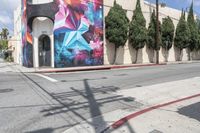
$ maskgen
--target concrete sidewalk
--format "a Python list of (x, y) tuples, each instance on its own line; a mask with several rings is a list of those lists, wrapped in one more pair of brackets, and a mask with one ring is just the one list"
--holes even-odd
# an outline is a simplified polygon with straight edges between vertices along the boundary
[[(117, 95), (122, 95), (125, 97), (132, 97), (138, 102), (142, 103), (143, 105), (141, 108), (135, 111), (127, 110), (114, 110), (105, 114), (101, 116), (88, 120), (92, 123), (92, 119), (97, 123), (89, 124), (84, 121), (78, 125), (71, 128), (63, 133), (168, 133), (166, 132), (173, 133), (179, 132), (184, 133), (189, 133), (191, 132), (196, 133), (200, 133), (200, 111), (199, 109), (200, 105), (199, 101), (200, 95), (200, 77), (194, 77), (196, 78), (187, 79), (183, 80), (164, 83), (138, 88), (133, 88), (126, 90), (120, 90), (115, 93)], [(104, 118), (104, 124), (100, 122)]]
[(36, 68), (35, 67), (34, 72), (39, 73), (48, 73), (65, 72), (70, 72), (83, 71), (87, 71), (104, 70), (116, 69), (131, 68), (138, 67), (155, 66), (167, 65), (176, 64), (185, 64), (196, 63), (200, 63), (200, 61), (183, 61), (179, 62), (161, 62), (160, 64), (150, 63), (136, 64), (132, 64), (116, 65), (110, 65), (94, 66), (89, 66), (77, 67), (61, 68)]
[(51, 73), (68, 72), (85, 71), (89, 71), (102, 70), (119, 69), (126, 68), (137, 67), (154, 66), (166, 65), (166, 63), (162, 63), (158, 65), (158, 64), (151, 63), (143, 64), (137, 64), (121, 65), (110, 65), (94, 66), (90, 66), (76, 67), (60, 68), (46, 68), (48, 67), (44, 68), (27, 68), (15, 63), (11, 62), (3, 62), (3, 63), (8, 65), (11, 69), (10, 71), (16, 72), (31, 73)]
[(164, 63), (166, 62), (161, 62), (159, 65), (154, 63), (135, 64), (117, 65), (111, 65), (93, 66), (89, 66), (77, 67), (59, 68), (47, 68), (49, 67), (43, 68), (27, 68), (15, 63), (11, 62), (6, 62), (2, 61), (0, 62), (5, 63), (12, 68), (12, 71), (16, 72), (33, 73), (51, 73), (68, 72), (85, 71), (105, 70), (115, 69), (130, 68), (138, 67), (153, 66), (167, 65), (176, 64), (183, 64), (196, 63), (200, 63), (200, 61), (188, 61), (174, 62), (170, 62)]
[(118, 69), (126, 68), (137, 67), (153, 66), (167, 65), (165, 64), (167, 63), (162, 63), (158, 65), (159, 64), (150, 63), (146, 63), (148, 64), (137, 64), (121, 65), (110, 65), (94, 66), (89, 66), (77, 67), (61, 68), (40, 68), (36, 69), (36, 71), (34, 72), (39, 73), (48, 73), (63, 72), (69, 72), (84, 71), (88, 71), (103, 70)]

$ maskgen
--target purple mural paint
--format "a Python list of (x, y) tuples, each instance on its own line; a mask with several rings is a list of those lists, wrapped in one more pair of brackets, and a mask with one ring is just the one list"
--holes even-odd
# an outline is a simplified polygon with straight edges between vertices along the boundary
[(62, 0), (58, 0), (59, 11), (56, 13), (55, 18), (54, 28), (55, 44), (54, 42), (55, 48), (55, 67), (70, 67), (77, 66), (98, 65), (103, 65), (103, 5), (102, 7), (103, 1), (101, 0), (67, 0), (67, 2)]
[(27, 24), (27, 0), (22, 0), (22, 47), (23, 55), (22, 53), (23, 57), (22, 59), (23, 63), (23, 66), (29, 67), (33, 67), (33, 47), (32, 36), (30, 32), (30, 29)]
[(103, 4), (103, 0), (55, 0), (52, 2), (44, 4), (33, 4), (27, 0), (22, 0), (22, 38), (23, 60), (23, 65), (29, 67), (33, 67), (33, 47), (34, 43), (32, 37), (32, 24), (34, 19), (38, 17), (47, 17), (54, 22), (54, 30), (53, 28), (54, 41), (52, 45), (54, 45), (54, 66), (57, 68), (67, 67), (82, 66), (86, 66), (103, 65)]

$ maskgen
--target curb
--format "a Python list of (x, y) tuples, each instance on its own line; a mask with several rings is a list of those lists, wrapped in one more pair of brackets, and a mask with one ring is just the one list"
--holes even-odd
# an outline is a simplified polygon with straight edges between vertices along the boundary
[(76, 67), (70, 69), (70, 68), (55, 69), (47, 70), (36, 70), (35, 73), (55, 73), (66, 72), (70, 72), (85, 71), (89, 71), (104, 70), (120, 69), (127, 68), (140, 67), (153, 66), (157, 66), (166, 65), (166, 63), (162, 63), (160, 64), (139, 64), (125, 65), (121, 65), (105, 66), (95, 66), (91, 67), (93, 66), (87, 67), (80, 67), (76, 68)]
[(198, 60), (194, 61), (182, 61), (178, 62), (180, 61), (174, 62), (169, 62), (165, 63), (168, 65), (175, 64), (189, 64), (196, 63), (200, 63), (200, 61)]
[(105, 132), (109, 130), (109, 129), (113, 130), (117, 129), (126, 123), (130, 120), (134, 118), (139, 116), (148, 112), (150, 112), (159, 108), (171, 105), (177, 103), (188, 100), (195, 98), (200, 97), (200, 93), (198, 94), (197, 94), (190, 96), (179, 99), (172, 101), (170, 101), (166, 103), (155, 105), (141, 110), (131, 114), (113, 123), (113, 124), (106, 128), (102, 131), (99, 133), (107, 133)]
[(87, 67), (79, 68), (75, 68), (75, 67), (70, 69), (68, 68), (64, 69), (66, 68), (59, 69), (55, 68), (52, 68), (52, 70), (36, 70), (35, 73), (54, 73), (67, 72), (71, 72), (84, 71), (88, 71), (103, 70), (108, 70), (112, 68), (110, 67), (106, 67), (108, 66), (104, 67), (95, 67), (85, 68)]
[[(34, 70), (23, 70), (24, 68), (16, 68), (22, 72), (27, 73), (53, 73), (70, 72), (87, 71), (105, 70), (119, 69), (128, 68), (139, 67), (156, 66), (166, 65), (181, 64), (185, 64), (200, 63), (200, 61), (183, 61), (181, 62), (169, 62), (157, 64), (154, 63), (150, 64), (138, 64), (122, 65), (110, 65), (96, 66), (80, 67), (63, 68), (50, 68), (42, 69), (34, 68)], [(25, 68), (27, 69), (28, 69), (30, 68)], [(11, 64), (13, 63), (8, 63)], [(16, 63), (15, 65), (17, 65)]]

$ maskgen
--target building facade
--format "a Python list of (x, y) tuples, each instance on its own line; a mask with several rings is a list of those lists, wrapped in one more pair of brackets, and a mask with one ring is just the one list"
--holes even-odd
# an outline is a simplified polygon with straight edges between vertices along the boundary
[[(105, 0), (107, 1), (99, 0), (22, 0), (21, 6), (14, 12), (14, 37), (17, 41), (15, 47), (16, 53), (15, 62), (27, 67), (49, 67), (58, 68), (80, 66), (106, 65), (112, 63), (114, 59), (114, 45), (105, 40), (105, 28), (104, 19), (113, 5), (114, 0)], [(126, 45), (117, 49), (117, 55), (116, 64), (131, 64), (135, 59), (135, 51), (129, 44), (128, 39)], [(162, 8), (160, 5), (160, 10), (159, 17), (161, 21), (164, 17), (170, 16), (176, 26), (181, 15), (181, 11), (167, 7)], [(155, 61), (155, 53), (146, 47), (139, 51), (138, 63), (147, 63)], [(136, 4), (136, 0), (115, 0), (118, 4), (122, 5), (123, 9), (127, 11), (127, 16), (131, 21)], [(168, 52), (163, 49), (160, 50), (160, 61), (164, 62), (168, 57), (168, 61), (175, 61), (179, 53), (174, 47)], [(155, 9), (155, 5), (141, 0), (141, 5), (143, 13), (147, 22), (147, 28), (150, 21), (151, 12)], [(187, 60), (187, 50), (183, 50), (182, 57), (183, 60)], [(198, 53), (193, 53), (194, 59), (200, 59)]]
[(22, 41), (23, 65), (27, 67), (53, 67), (57, 68), (78, 66), (97, 65), (103, 65), (103, 3), (101, 0), (92, 1), (68, 0), (39, 0), (22, 0)]

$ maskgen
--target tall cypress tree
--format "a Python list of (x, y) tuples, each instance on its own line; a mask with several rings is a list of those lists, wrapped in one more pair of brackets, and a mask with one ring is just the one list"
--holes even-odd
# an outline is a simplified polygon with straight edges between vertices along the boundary
[(190, 42), (190, 32), (189, 28), (185, 19), (185, 12), (182, 11), (182, 13), (176, 29), (175, 37), (174, 42), (175, 47), (179, 49), (180, 50), (179, 57), (178, 61), (181, 61), (181, 54), (183, 49), (188, 47)]
[[(172, 20), (168, 15), (168, 17), (163, 19), (162, 28), (162, 46), (166, 51), (166, 52), (170, 49), (171, 49), (173, 42), (175, 28)], [(167, 62), (167, 58), (166, 56), (166, 60)]]
[(198, 46), (197, 44), (197, 50), (199, 50), (200, 48), (200, 19), (198, 17), (196, 21), (197, 22), (198, 32), (198, 44), (197, 42)]
[(136, 8), (133, 13), (134, 14), (132, 18), (132, 21), (130, 22), (129, 29), (129, 42), (136, 51), (136, 60), (132, 63), (137, 63), (138, 54), (138, 50), (143, 48), (144, 47), (147, 40), (147, 36), (146, 21), (144, 17), (141, 9), (140, 0), (137, 0)]
[(198, 45), (198, 29), (197, 24), (194, 18), (193, 7), (193, 1), (192, 4), (191, 4), (188, 16), (187, 21), (190, 31), (190, 40), (189, 44), (188, 49), (189, 56), (187, 57), (189, 57), (188, 60), (191, 60), (191, 57), (190, 52), (191, 52), (196, 49), (197, 49)]
[(155, 10), (153, 10), (153, 12), (151, 16), (151, 18), (148, 29), (148, 42), (147, 44), (148, 48), (155, 50), (159, 50), (161, 45), (161, 24), (159, 20), (159, 41), (158, 46), (156, 43), (156, 19)]
[(198, 30), (200, 30), (200, 18), (197, 18), (196, 21)]
[(115, 63), (116, 57), (117, 48), (121, 47), (119, 46), (124, 46), (128, 38), (128, 31), (129, 21), (126, 15), (126, 11), (120, 5), (116, 3), (116, 0), (114, 1), (114, 5), (110, 10), (108, 14), (105, 19), (106, 29), (106, 36), (107, 40), (115, 45), (115, 51), (113, 64)]

